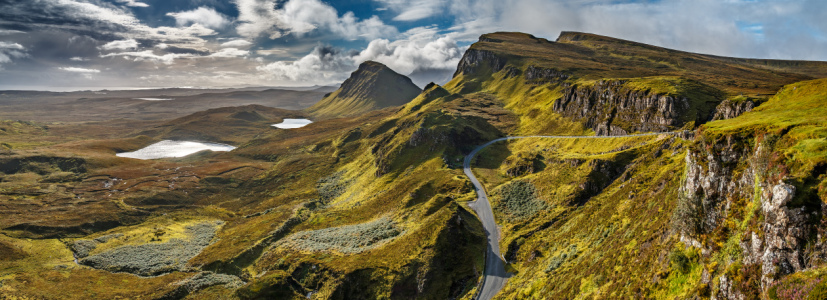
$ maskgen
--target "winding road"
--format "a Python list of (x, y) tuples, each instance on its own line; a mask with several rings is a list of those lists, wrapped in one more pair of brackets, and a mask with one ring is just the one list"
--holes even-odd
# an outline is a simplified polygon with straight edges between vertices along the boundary
[(504, 260), (501, 256), (499, 248), (499, 243), (500, 235), (499, 228), (495, 221), (492, 209), (484, 188), (472, 172), (471, 163), (473, 159), (479, 151), (495, 143), (507, 140), (529, 138), (553, 138), (562, 139), (585, 138), (620, 138), (627, 137), (648, 136), (666, 134), (675, 134), (678, 132), (664, 132), (660, 133), (650, 133), (630, 135), (608, 136), (512, 136), (495, 139), (475, 148), (472, 152), (465, 157), (463, 167), (465, 174), (473, 184), (478, 196), (477, 200), (468, 204), (476, 212), (482, 223), (487, 237), (487, 249), (485, 257), (485, 267), (483, 275), (482, 286), (478, 291), (476, 300), (488, 300), (493, 298), (504, 286), (507, 280), (510, 275), (506, 272)]

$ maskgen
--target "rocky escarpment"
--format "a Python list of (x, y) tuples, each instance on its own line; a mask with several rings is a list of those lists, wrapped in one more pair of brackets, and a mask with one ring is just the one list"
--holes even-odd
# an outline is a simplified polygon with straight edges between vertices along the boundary
[(532, 65), (527, 68), (525, 72), (525, 78), (528, 82), (537, 84), (548, 83), (552, 83), (561, 82), (571, 77), (563, 72), (556, 69), (550, 68), (537, 67)]
[(485, 68), (490, 69), (492, 73), (502, 70), (506, 65), (507, 60), (505, 58), (501, 57), (490, 51), (477, 49), (468, 49), (463, 56), (459, 63), (456, 71), (452, 77), (455, 77), (461, 74), (473, 74), (478, 73)]
[[(707, 280), (701, 283), (709, 285), (713, 299), (749, 299), (757, 297), (768, 289), (775, 280), (781, 276), (815, 266), (813, 257), (824, 257), (824, 253), (816, 244), (808, 243), (817, 233), (817, 226), (822, 214), (823, 206), (818, 199), (813, 199), (794, 185), (786, 176), (787, 168), (773, 152), (773, 138), (758, 138), (753, 147), (747, 139), (730, 136), (720, 141), (708, 143), (704, 141), (687, 154), (685, 178), (682, 182), (678, 201), (673, 218), (673, 225), (684, 243), (701, 249), (702, 253), (721, 253), (729, 265), (716, 270), (704, 270)], [(727, 238), (725, 243), (714, 241), (721, 238)]]
[(757, 106), (756, 103), (751, 100), (737, 101), (727, 99), (721, 102), (716, 108), (715, 113), (712, 118), (712, 120), (720, 120), (731, 119), (739, 116), (746, 112), (750, 111)]
[(690, 111), (690, 102), (687, 97), (658, 94), (647, 90), (637, 90), (629, 88), (624, 81), (619, 80), (605, 81), (601, 80), (590, 86), (573, 85), (565, 88), (562, 97), (554, 102), (553, 110), (565, 116), (581, 122), (587, 127), (592, 129), (599, 135), (623, 135), (633, 132), (661, 132), (673, 130), (681, 127), (688, 121), (696, 120), (696, 116), (686, 116)]

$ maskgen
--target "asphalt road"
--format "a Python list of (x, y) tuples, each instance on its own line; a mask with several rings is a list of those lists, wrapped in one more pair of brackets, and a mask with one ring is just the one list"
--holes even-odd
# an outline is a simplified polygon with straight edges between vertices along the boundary
[(499, 228), (495, 221), (492, 209), (489, 202), (484, 188), (472, 172), (471, 165), (472, 160), (479, 151), (497, 142), (514, 139), (531, 138), (611, 138), (645, 136), (667, 134), (673, 134), (676, 132), (665, 132), (663, 133), (651, 133), (631, 135), (613, 136), (515, 136), (496, 139), (486, 143), (476, 148), (469, 154), (465, 157), (463, 166), (464, 172), (474, 186), (478, 196), (477, 200), (473, 202), (469, 205), (477, 214), (484, 227), (487, 238), (487, 250), (485, 258), (485, 266), (483, 282), (476, 298), (478, 300), (488, 300), (493, 298), (505, 285), (509, 276), (505, 269), (505, 263), (500, 253), (499, 246), (499, 241), (500, 235)]

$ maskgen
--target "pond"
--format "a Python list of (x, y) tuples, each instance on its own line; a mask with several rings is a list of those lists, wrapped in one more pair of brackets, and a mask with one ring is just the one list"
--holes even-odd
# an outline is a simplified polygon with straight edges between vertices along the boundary
[(282, 123), (274, 124), (272, 126), (283, 129), (289, 129), (300, 128), (312, 123), (312, 121), (308, 119), (291, 119), (285, 118)]
[(220, 151), (230, 151), (237, 148), (233, 146), (224, 144), (188, 141), (179, 141), (165, 140), (132, 152), (117, 153), (116, 156), (123, 157), (141, 159), (155, 159), (177, 157), (183, 157), (203, 150)]

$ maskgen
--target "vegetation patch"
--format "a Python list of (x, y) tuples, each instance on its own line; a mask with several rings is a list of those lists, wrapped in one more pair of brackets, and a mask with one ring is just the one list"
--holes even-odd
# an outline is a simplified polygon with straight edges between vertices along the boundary
[(112, 272), (126, 272), (144, 276), (152, 276), (183, 269), (189, 259), (197, 255), (203, 249), (210, 244), (220, 222), (203, 222), (185, 228), (189, 239), (181, 239), (175, 238), (163, 243), (150, 243), (138, 245), (126, 245), (80, 259), (79, 263), (87, 266)]
[(318, 180), (316, 187), (318, 193), (322, 204), (325, 205), (344, 193), (351, 182), (343, 179), (344, 171), (339, 171)]
[(292, 248), (304, 251), (335, 251), (348, 254), (360, 253), (372, 249), (385, 242), (390, 240), (403, 233), (390, 218), (385, 217), (366, 223), (329, 228), (324, 229), (300, 232), (287, 237), (287, 238), (280, 243)]
[(498, 193), (500, 198), (495, 208), (503, 213), (511, 220), (518, 220), (530, 217), (547, 208), (547, 204), (536, 196), (537, 190), (533, 184), (525, 180), (516, 180), (504, 185), (499, 188)]
[(211, 272), (201, 272), (191, 277), (174, 283), (178, 288), (166, 295), (163, 299), (177, 299), (185, 297), (190, 294), (209, 287), (221, 285), (230, 289), (237, 289), (245, 283), (241, 279), (236, 276), (224, 274), (219, 274)]

